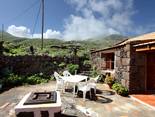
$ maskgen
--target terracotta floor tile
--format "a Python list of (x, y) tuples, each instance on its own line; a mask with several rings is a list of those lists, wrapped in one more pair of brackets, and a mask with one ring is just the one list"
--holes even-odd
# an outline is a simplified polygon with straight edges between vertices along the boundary
[(131, 95), (134, 97), (138, 99), (143, 102), (155, 107), (155, 95)]

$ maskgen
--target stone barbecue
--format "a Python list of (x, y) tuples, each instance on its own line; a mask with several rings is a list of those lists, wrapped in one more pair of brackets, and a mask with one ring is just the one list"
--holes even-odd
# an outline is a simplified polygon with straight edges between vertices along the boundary
[(31, 94), (25, 102), (24, 105), (38, 104), (51, 103), (56, 103), (57, 94), (56, 91), (51, 91), (53, 92), (35, 92), (31, 93)]
[(17, 117), (55, 117), (56, 115), (60, 114), (61, 110), (61, 105), (62, 105), (60, 96), (60, 92), (56, 91), (52, 91), (48, 92), (31, 92), (24, 96), (22, 100), (19, 102), (17, 106), (15, 106), (15, 112)]

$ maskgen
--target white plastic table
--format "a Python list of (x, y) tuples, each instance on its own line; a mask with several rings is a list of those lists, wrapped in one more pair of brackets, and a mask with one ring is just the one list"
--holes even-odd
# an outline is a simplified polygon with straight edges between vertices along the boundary
[(80, 75), (74, 75), (70, 76), (61, 78), (66, 82), (73, 83), (74, 87), (73, 94), (74, 97), (75, 95), (75, 90), (76, 84), (84, 80), (87, 81), (88, 76)]

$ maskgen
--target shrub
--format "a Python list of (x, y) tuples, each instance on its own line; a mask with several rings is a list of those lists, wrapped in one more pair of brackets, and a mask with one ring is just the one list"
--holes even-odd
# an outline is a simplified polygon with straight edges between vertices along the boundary
[(91, 66), (91, 61), (89, 60), (84, 60), (83, 64), (85, 68), (89, 68), (90, 70)]
[(93, 77), (95, 77), (99, 74), (97, 69), (95, 65), (94, 67), (93, 65), (91, 75)]
[(63, 68), (67, 65), (63, 62), (58, 65), (60, 66), (58, 67)]
[(12, 73), (9, 75), (9, 76), (4, 79), (3, 80), (3, 85), (6, 87), (10, 87), (22, 85), (25, 79), (23, 77), (16, 75)]
[(114, 83), (112, 87), (112, 89), (116, 91), (116, 92), (120, 89), (121, 85), (120, 83)]
[(124, 96), (128, 96), (129, 93), (127, 88), (123, 86), (119, 83), (115, 83), (114, 85), (113, 83), (112, 89), (114, 89), (119, 95)]
[(105, 79), (105, 83), (110, 85), (114, 83), (114, 78), (111, 76), (107, 75)]
[(85, 65), (91, 65), (91, 61), (90, 60), (86, 60), (82, 63)]
[(128, 92), (129, 93), (127, 88), (122, 86), (118, 89), (117, 93), (122, 96), (128, 96)]
[(49, 80), (41, 78), (39, 75), (35, 74), (36, 75), (33, 75), (27, 78), (25, 83), (31, 84), (32, 85), (37, 84), (49, 82), (47, 81)]
[(38, 74), (34, 74), (37, 76), (41, 78), (41, 79), (45, 79), (49, 80), (51, 76), (41, 72)]
[(72, 74), (76, 73), (74, 72), (77, 71), (78, 71), (79, 67), (79, 65), (77, 64), (68, 64), (67, 67), (68, 71)]
[(51, 78), (47, 78), (41, 77), (44, 75), (40, 73), (41, 74), (36, 74), (28, 77), (24, 77), (16, 75), (12, 73), (10, 74), (9, 75), (9, 76), (2, 79), (2, 83), (4, 87), (12, 87), (21, 85), (25, 84), (29, 84), (33, 85), (36, 84), (49, 82), (47, 81)]

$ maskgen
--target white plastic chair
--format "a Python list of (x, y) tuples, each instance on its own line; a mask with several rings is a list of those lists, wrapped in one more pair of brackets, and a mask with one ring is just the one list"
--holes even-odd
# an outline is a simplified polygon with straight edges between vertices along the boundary
[(62, 90), (64, 91), (64, 80), (63, 80), (61, 75), (60, 75), (56, 72), (54, 72), (54, 76), (56, 79), (56, 89), (57, 91), (60, 87), (61, 89)]
[(90, 83), (89, 84), (92, 90), (93, 88), (94, 90), (95, 96), (96, 94), (96, 83), (91, 83), (93, 82), (86, 81)]
[[(96, 84), (94, 83), (79, 83), (78, 86), (78, 91), (76, 92), (81, 91), (83, 92), (83, 99), (85, 102), (86, 94), (89, 90), (90, 97), (91, 99), (91, 88), (94, 88), (95, 91), (96, 87)], [(95, 93), (96, 95), (96, 90)]]
[(90, 82), (91, 81), (95, 83), (97, 83), (99, 79), (100, 75), (98, 75), (98, 76), (94, 78), (90, 78)]
[[(73, 75), (68, 71), (67, 70), (63, 72), (63, 75), (65, 78), (70, 77)], [(70, 84), (69, 82), (65, 82), (65, 88), (67, 88)], [(73, 85), (71, 85), (71, 86), (72, 86)]]
[(65, 77), (72, 76), (72, 74), (68, 71), (67, 70), (63, 72), (63, 74)]

